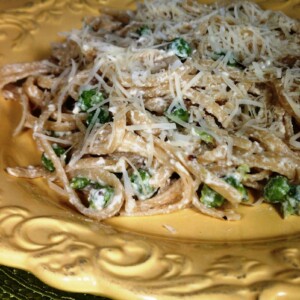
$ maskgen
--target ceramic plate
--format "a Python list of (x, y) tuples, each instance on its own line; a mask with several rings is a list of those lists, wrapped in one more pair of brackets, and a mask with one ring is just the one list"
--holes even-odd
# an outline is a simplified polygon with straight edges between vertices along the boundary
[[(5, 166), (25, 165), (38, 163), (40, 159), (28, 129), (16, 137), (11, 137), (22, 112), (18, 103), (0, 100), (1, 128), (0, 135), (0, 264), (21, 268), (30, 271), (47, 284), (66, 291), (104, 295), (117, 299), (172, 299), (184, 297), (188, 299), (260, 299), (299, 299), (300, 291), (300, 217), (293, 217), (283, 220), (273, 208), (264, 204), (257, 207), (241, 208), (242, 222), (228, 222), (211, 218), (189, 210), (162, 216), (132, 218), (118, 217), (101, 224), (87, 220), (70, 207), (66, 202), (49, 189), (43, 180), (28, 180), (11, 177), (4, 172)], [(50, 50), (50, 43), (61, 39), (56, 33), (80, 26), (82, 15), (96, 15), (104, 5), (122, 9), (135, 6), (133, 1), (77, 0), (42, 0), (29, 2), (21, 1), (0, 2), (0, 40), (1, 64), (46, 58)], [(300, 17), (300, 0), (277, 1), (259, 1), (263, 7), (281, 10), (294, 17)]]

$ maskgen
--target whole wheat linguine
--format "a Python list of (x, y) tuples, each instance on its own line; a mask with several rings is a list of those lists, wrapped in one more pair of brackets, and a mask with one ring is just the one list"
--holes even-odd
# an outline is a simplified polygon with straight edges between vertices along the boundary
[[(49, 181), (51, 187), (68, 197), (70, 202), (84, 215), (99, 220), (119, 215), (136, 216), (163, 214), (191, 207), (213, 217), (236, 220), (240, 217), (234, 210), (247, 198), (237, 187), (244, 186), (261, 193), (268, 179), (277, 174), (285, 176), (291, 184), (300, 185), (300, 148), (299, 144), (300, 96), (300, 27), (299, 22), (279, 12), (265, 11), (251, 2), (236, 2), (223, 6), (217, 4), (203, 5), (193, 1), (174, 0), (170, 1), (153, 0), (139, 3), (136, 11), (106, 11), (98, 17), (87, 18), (81, 30), (75, 29), (68, 33), (65, 43), (54, 45), (50, 59), (44, 61), (5, 66), (0, 69), (0, 85), (5, 98), (18, 100), (24, 109), (16, 134), (24, 127), (31, 128), (39, 149), (43, 154), (44, 166), (10, 167), (6, 170), (13, 176), (30, 178), (43, 177)], [(220, 206), (203, 200), (202, 188), (221, 199)]]

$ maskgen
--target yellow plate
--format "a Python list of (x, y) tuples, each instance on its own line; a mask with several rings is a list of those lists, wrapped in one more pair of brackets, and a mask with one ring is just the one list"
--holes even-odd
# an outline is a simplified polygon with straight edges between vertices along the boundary
[[(102, 224), (87, 220), (76, 212), (63, 200), (48, 188), (44, 180), (25, 180), (8, 176), (3, 169), (8, 166), (35, 164), (40, 160), (29, 130), (16, 137), (12, 137), (13, 130), (17, 125), (21, 112), (19, 104), (0, 99), (1, 131), (0, 137), (0, 263), (28, 270), (50, 285), (63, 290), (97, 294), (119, 299), (175, 299), (184, 296), (188, 299), (268, 299), (300, 299), (300, 217), (291, 217), (283, 221), (276, 211), (268, 205), (241, 208), (242, 222), (225, 222), (201, 215), (191, 210), (186, 210), (165, 216), (130, 218), (114, 218)], [(1, 64), (46, 58), (50, 51), (50, 42), (60, 40), (56, 33), (69, 30), (80, 26), (82, 15), (96, 15), (102, 5), (121, 8), (134, 7), (134, 1), (102, 0), (42, 0), (29, 2), (19, 0), (0, 2), (0, 54)], [(257, 1), (264, 7), (280, 10), (295, 18), (300, 16), (300, 0)]]

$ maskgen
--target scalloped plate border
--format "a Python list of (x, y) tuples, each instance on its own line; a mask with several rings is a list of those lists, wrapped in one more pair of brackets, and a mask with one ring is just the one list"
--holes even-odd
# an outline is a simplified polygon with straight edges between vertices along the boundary
[[(81, 292), (107, 296), (118, 299), (175, 299), (183, 297), (190, 299), (256, 299), (272, 299), (283, 297), (290, 299), (298, 299), (300, 292), (300, 234), (289, 236), (285, 238), (244, 242), (197, 242), (179, 241), (121, 232), (111, 226), (90, 222), (71, 210), (66, 210), (66, 204), (57, 200), (56, 196), (40, 180), (32, 181), (11, 178), (2, 169), (11, 162), (18, 162), (28, 155), (34, 161), (34, 155), (26, 152), (34, 149), (34, 145), (26, 146), (23, 154), (17, 155), (23, 144), (33, 144), (27, 131), (19, 137), (11, 138), (12, 131), (17, 122), (20, 113), (16, 104), (6, 102), (0, 99), (0, 109), (4, 124), (3, 129), (0, 133), (0, 182), (0, 246), (1, 252), (0, 263), (28, 270), (45, 282), (57, 288), (74, 292)], [(35, 59), (44, 53), (44, 48), (39, 45), (53, 40), (61, 25), (70, 15), (68, 26), (77, 27), (80, 19), (85, 14), (96, 14), (99, 8), (104, 5), (127, 7), (133, 5), (133, 1), (129, 1), (81, 0), (41, 0), (33, 2), (19, 0), (11, 4), (0, 5), (0, 45), (2, 62), (12, 62), (16, 59), (21, 60)], [(300, 1), (258, 1), (261, 5), (292, 13), (294, 17), (299, 15)], [(50, 33), (46, 36), (42, 34), (46, 30)]]

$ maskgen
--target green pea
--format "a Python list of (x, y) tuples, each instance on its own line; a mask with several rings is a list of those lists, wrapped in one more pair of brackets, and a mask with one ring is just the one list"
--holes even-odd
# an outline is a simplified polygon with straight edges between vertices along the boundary
[(78, 100), (77, 104), (81, 111), (86, 111), (94, 106), (99, 104), (104, 100), (104, 96), (102, 92), (97, 91), (97, 89), (92, 89), (88, 90), (83, 90), (80, 95)]
[(205, 206), (213, 208), (217, 208), (222, 206), (224, 204), (225, 200), (225, 198), (215, 191), (208, 186), (209, 185), (204, 184), (201, 191), (200, 202), (202, 202)]
[(279, 175), (270, 179), (265, 186), (263, 192), (265, 199), (269, 201), (274, 203), (278, 202), (282, 202), (286, 199), (285, 198), (290, 190), (290, 186), (286, 177)]
[[(94, 124), (98, 123), (103, 124), (104, 124), (111, 121), (111, 117), (107, 107), (101, 107), (99, 113), (97, 117), (94, 121)], [(96, 112), (97, 111), (93, 111), (93, 112), (88, 113), (87, 120), (86, 118), (86, 123), (87, 125), (91, 124), (92, 121)]]
[(290, 185), (290, 189), (286, 197), (284, 202), (282, 202), (282, 205), (281, 210), (284, 217), (286, 217), (290, 215), (300, 215), (300, 185)]
[(136, 30), (136, 32), (139, 36), (143, 36), (150, 35), (152, 32), (150, 28), (146, 25), (144, 25), (140, 27)]
[(174, 53), (175, 55), (182, 59), (186, 59), (187, 58), (191, 55), (192, 51), (191, 47), (188, 42), (187, 42), (182, 38), (174, 38), (176, 39), (172, 40), (168, 47), (169, 51), (175, 52)]
[(44, 152), (41, 157), (41, 160), (42, 164), (45, 168), (47, 170), (50, 172), (54, 172), (55, 170), (55, 168), (51, 159), (48, 158)]
[(229, 175), (224, 178), (225, 181), (237, 190), (242, 194), (242, 201), (248, 201), (249, 199), (248, 193), (247, 190), (237, 177), (233, 175)]

